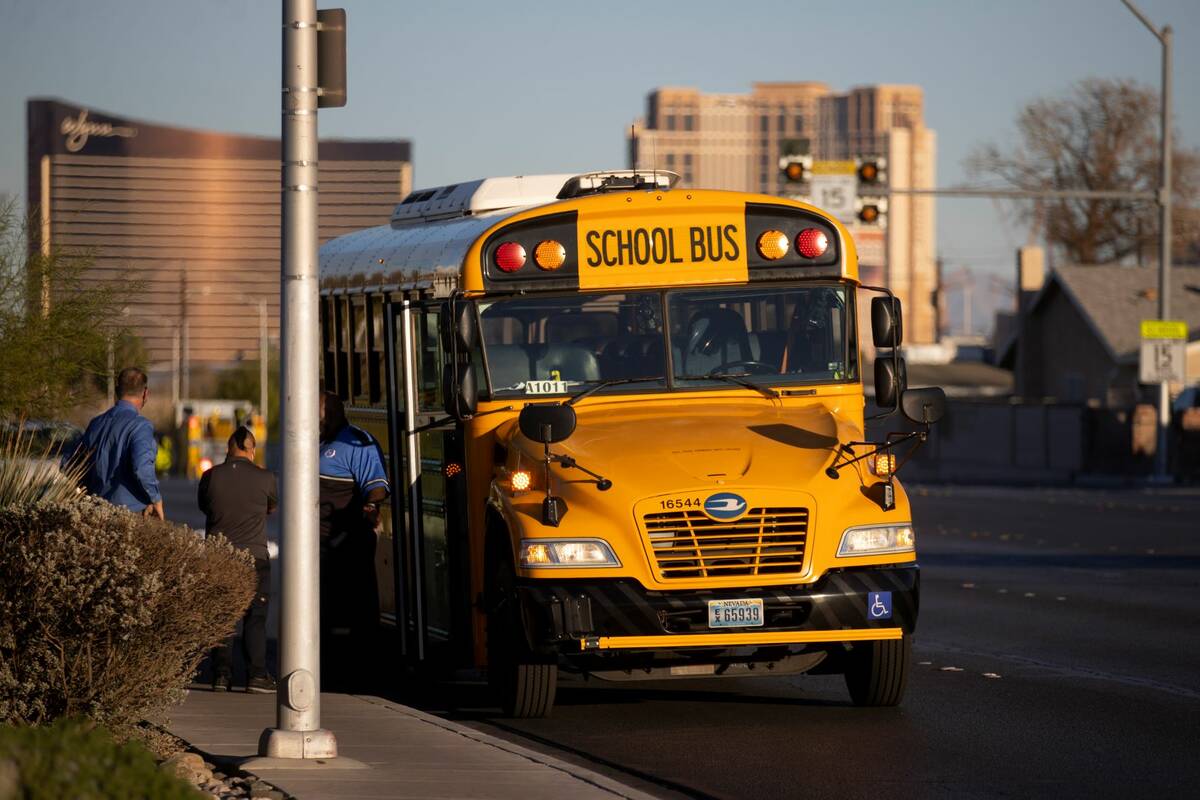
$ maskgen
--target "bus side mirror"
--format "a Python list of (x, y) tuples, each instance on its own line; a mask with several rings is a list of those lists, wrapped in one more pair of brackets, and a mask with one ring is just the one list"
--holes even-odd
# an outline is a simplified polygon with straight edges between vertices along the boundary
[(898, 398), (902, 397), (906, 388), (906, 365), (904, 359), (881, 355), (876, 358), (874, 365), (875, 402), (880, 409), (896, 409)]
[(527, 404), (520, 413), (518, 423), (522, 434), (532, 441), (547, 445), (565, 440), (574, 432), (576, 425), (576, 414), (573, 407), (558, 403)]
[(461, 353), (469, 353), (474, 350), (478, 340), (478, 328), (474, 305), (470, 302), (459, 299), (451, 299), (442, 304), (440, 318), (444, 352), (449, 353), (456, 349)]
[(461, 422), (473, 416), (477, 408), (477, 388), (475, 374), (469, 358), (478, 341), (478, 328), (474, 305), (457, 297), (452, 297), (440, 306), (439, 327), (444, 364), (442, 376), (443, 405), (446, 413), (457, 421)]
[(876, 348), (891, 348), (900, 347), (902, 340), (902, 314), (900, 301), (891, 295), (873, 298), (871, 304), (871, 316), (873, 343)]
[(946, 398), (943, 389), (936, 387), (909, 389), (903, 392), (901, 398), (901, 406), (904, 416), (914, 423), (929, 425), (933, 424), (942, 419), (945, 413)]
[(467, 420), (475, 414), (477, 407), (477, 389), (474, 368), (469, 364), (447, 364), (443, 369), (443, 401), (445, 412), (459, 422)]

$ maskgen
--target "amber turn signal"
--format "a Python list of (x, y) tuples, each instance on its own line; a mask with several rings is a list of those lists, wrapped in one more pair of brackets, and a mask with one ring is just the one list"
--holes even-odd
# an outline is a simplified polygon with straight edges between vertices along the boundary
[(869, 461), (873, 473), (879, 477), (887, 477), (895, 473), (896, 467), (896, 456), (889, 453), (880, 453), (873, 456)]

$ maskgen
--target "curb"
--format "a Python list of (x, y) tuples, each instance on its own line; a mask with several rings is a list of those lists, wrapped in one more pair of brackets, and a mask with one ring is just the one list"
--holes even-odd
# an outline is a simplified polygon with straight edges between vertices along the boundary
[(377, 697), (364, 695), (351, 695), (357, 699), (406, 715), (471, 740), (512, 754), (561, 772), (626, 800), (660, 800), (656, 796), (628, 786), (614, 779), (588, 769), (490, 735), (464, 725)]

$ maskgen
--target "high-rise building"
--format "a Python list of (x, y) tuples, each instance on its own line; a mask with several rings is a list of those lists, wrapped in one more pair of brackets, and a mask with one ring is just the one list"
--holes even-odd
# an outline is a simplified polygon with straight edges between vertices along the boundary
[[(40, 216), (40, 246), (90, 252), (94, 257), (90, 279), (121, 282), (138, 290), (129, 303), (125, 322), (142, 338), (152, 379), (160, 383), (168, 377), (220, 370), (243, 358), (257, 361), (260, 342), (259, 304), (265, 303), (270, 338), (278, 334), (280, 262), (280, 143), (278, 139), (184, 129), (136, 121), (55, 100), (31, 99), (28, 103), (28, 195), (31, 211)], [(319, 240), (386, 222), (395, 204), (411, 190), (411, 147), (406, 140), (322, 140), (319, 144)]]
[[(896, 188), (933, 188), (935, 179), (936, 135), (923, 124), (923, 91), (919, 86), (883, 85), (856, 87), (840, 95), (821, 82), (756, 83), (749, 94), (707, 94), (693, 88), (663, 87), (648, 94), (646, 116), (627, 130), (630, 168), (663, 169), (679, 173), (683, 187), (701, 187), (799, 197), (803, 189), (788, 182), (779, 165), (782, 155), (806, 155), (818, 161), (885, 159), (887, 187)], [(891, 195), (880, 223), (849, 225), (858, 246), (863, 283), (888, 285), (905, 304), (905, 340), (918, 344), (937, 340), (934, 292), (937, 280), (934, 202), (929, 196)]]

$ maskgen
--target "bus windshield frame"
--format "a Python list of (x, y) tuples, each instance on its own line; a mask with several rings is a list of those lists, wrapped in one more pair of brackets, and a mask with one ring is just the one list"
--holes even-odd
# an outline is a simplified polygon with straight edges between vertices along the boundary
[(859, 382), (855, 284), (841, 280), (702, 286), (486, 297), (477, 300), (486, 365), (486, 396), (490, 399), (571, 395), (608, 380), (622, 383), (599, 390), (604, 393), (653, 393), (729, 387), (729, 382), (711, 374), (729, 375), (764, 386), (789, 387), (855, 383)]

